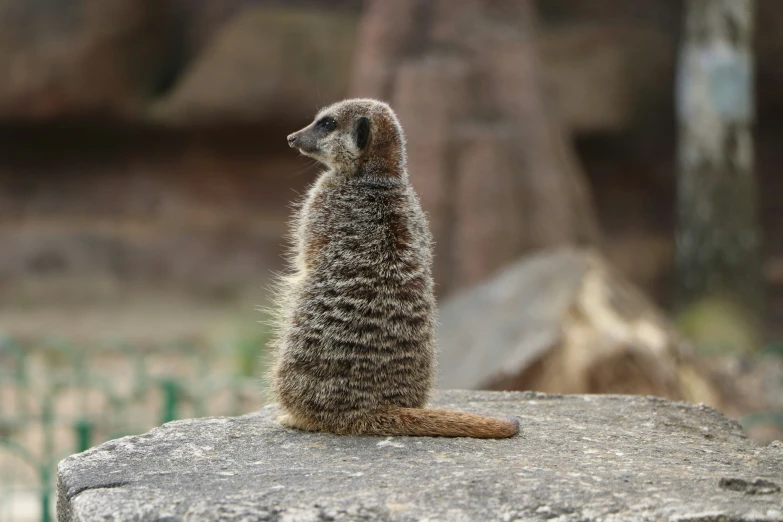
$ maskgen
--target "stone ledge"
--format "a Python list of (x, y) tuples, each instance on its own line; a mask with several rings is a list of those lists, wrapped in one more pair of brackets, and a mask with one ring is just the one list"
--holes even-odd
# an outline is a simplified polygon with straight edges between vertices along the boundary
[(279, 410), (273, 405), (243, 417), (194, 419), (172, 422), (140, 436), (124, 437), (62, 460), (58, 468), (58, 520), (261, 520), (265, 521), (430, 520), (454, 521), (513, 520), (643, 520), (734, 521), (783, 520), (783, 444), (777, 441), (763, 448), (745, 437), (739, 425), (707, 407), (637, 396), (566, 396), (525, 393), (446, 391), (438, 393), (434, 405), (482, 413), (519, 416), (522, 424), (521, 436), (506, 440), (414, 438), (345, 437), (288, 430), (272, 422)]

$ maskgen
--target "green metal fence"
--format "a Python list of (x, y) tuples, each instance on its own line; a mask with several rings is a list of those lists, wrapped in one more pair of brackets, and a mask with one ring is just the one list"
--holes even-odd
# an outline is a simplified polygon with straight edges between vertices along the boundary
[(53, 516), (53, 499), (56, 463), (68, 455), (120, 436), (142, 433), (161, 423), (181, 418), (211, 415), (237, 415), (254, 410), (262, 405), (261, 353), (265, 344), (265, 333), (238, 337), (220, 342), (196, 338), (161, 344), (143, 343), (84, 343), (64, 339), (26, 340), (0, 336), (0, 522), (50, 521)]

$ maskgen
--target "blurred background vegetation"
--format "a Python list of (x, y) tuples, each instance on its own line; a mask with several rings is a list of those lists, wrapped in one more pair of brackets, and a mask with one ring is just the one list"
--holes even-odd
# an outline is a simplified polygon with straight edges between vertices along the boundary
[(371, 96), (391, 102), (407, 131), (410, 176), (429, 216), (436, 242), (435, 274), (441, 306), (441, 386), (579, 393), (642, 393), (711, 404), (740, 421), (762, 443), (783, 437), (783, 176), (783, 68), (783, 3), (775, 0), (282, 0), (0, 0), (0, 346), (0, 521), (46, 519), (56, 460), (112, 437), (144, 431), (161, 422), (187, 416), (240, 414), (262, 406), (266, 329), (257, 307), (268, 306), (271, 275), (282, 268), (290, 203), (300, 198), (319, 169), (287, 148), (285, 135), (307, 124), (318, 108), (349, 96)]

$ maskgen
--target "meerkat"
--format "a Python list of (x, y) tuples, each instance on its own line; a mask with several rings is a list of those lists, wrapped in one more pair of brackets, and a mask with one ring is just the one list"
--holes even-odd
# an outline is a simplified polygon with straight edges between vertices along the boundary
[(436, 357), (436, 304), (431, 273), (432, 240), (424, 213), (407, 176), (404, 131), (389, 105), (372, 99), (345, 100), (320, 111), (311, 125), (287, 137), (290, 146), (328, 166), (310, 189), (293, 222), (292, 274), (283, 277), (279, 287), (278, 328), (272, 379), (275, 396), (285, 413), (277, 421), (283, 425), (304, 430), (358, 435), (505, 438), (517, 434), (519, 426), (517, 419), (488, 417), (460, 412), (425, 408), (434, 384)]

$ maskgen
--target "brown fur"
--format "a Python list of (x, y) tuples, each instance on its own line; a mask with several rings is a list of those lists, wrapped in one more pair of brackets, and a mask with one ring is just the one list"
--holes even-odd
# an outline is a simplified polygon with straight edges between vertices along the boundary
[(393, 111), (386, 104), (371, 99), (343, 101), (321, 111), (311, 125), (288, 137), (291, 146), (329, 166), (312, 187), (294, 220), (292, 274), (282, 279), (277, 319), (278, 333), (273, 379), (276, 396), (286, 413), (278, 420), (284, 425), (309, 431), (326, 431), (339, 434), (440, 436), (490, 438), (512, 437), (518, 430), (517, 419), (499, 419), (452, 411), (425, 409), (434, 382), (436, 305), (433, 290), (431, 236), (417, 197), (409, 183), (405, 165), (405, 144), (402, 129)]

